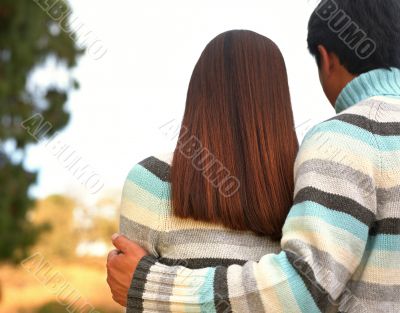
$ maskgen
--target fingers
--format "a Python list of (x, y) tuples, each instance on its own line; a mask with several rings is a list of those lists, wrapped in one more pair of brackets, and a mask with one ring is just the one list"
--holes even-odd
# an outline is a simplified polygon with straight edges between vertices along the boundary
[(112, 299), (119, 304), (126, 307), (126, 300), (124, 296), (122, 296), (124, 293), (124, 291), (119, 284), (120, 283), (110, 276), (107, 277), (107, 282), (110, 288)]
[(111, 251), (110, 251), (107, 257), (107, 263), (109, 263), (111, 259), (115, 256), (116, 256), (120, 253), (119, 250), (115, 249)]
[(112, 299), (117, 303), (124, 307), (128, 306), (127, 305), (126, 300), (127, 299), (121, 298), (117, 296), (112, 295)]
[(134, 246), (134, 244), (127, 238), (123, 235), (116, 233), (117, 234), (113, 234), (111, 238), (112, 240), (113, 245), (118, 249), (124, 253), (127, 253), (129, 249), (130, 246)]

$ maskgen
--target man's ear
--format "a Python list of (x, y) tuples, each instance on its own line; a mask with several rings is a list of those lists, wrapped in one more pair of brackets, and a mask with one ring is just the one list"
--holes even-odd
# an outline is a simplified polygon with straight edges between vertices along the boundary
[(329, 76), (332, 72), (333, 71), (334, 63), (330, 54), (323, 45), (318, 45), (318, 49), (320, 56), (320, 69), (324, 74)]

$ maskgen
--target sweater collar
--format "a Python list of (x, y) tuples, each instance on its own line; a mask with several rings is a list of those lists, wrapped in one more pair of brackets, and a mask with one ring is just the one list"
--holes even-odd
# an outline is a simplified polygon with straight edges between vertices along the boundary
[(376, 96), (389, 96), (400, 97), (400, 69), (396, 68), (391, 68), (390, 70), (386, 69), (376, 69), (360, 75), (347, 84), (338, 97), (335, 107), (336, 113), (339, 113), (348, 108), (366, 99)]

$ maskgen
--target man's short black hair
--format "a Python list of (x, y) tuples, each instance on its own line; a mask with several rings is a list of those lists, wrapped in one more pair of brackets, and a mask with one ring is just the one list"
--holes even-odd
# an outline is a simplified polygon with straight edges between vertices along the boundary
[(356, 75), (380, 68), (400, 67), (400, 0), (323, 0), (312, 14), (308, 26), (308, 46), (310, 51), (316, 58), (318, 65), (320, 65), (320, 55), (318, 51), (318, 45), (323, 45), (328, 51), (336, 54), (344, 67), (351, 73)]

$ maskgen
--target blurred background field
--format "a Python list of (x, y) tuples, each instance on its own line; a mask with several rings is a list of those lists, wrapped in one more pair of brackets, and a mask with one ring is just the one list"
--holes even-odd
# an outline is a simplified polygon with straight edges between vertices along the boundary
[[(8, 265), (1, 265), (0, 270), (3, 287), (3, 298), (0, 310), (1, 313), (57, 313), (66, 312), (67, 304), (58, 302), (55, 296), (48, 291), (45, 286), (29, 273), (19, 268), (12, 267)], [(72, 262), (54, 262), (55, 268), (63, 274), (71, 285), (78, 289), (81, 297), (87, 301), (100, 313), (115, 313), (122, 312), (121, 307), (112, 301), (108, 286), (105, 282), (104, 260), (85, 260), (83, 259)], [(76, 312), (80, 312), (77, 308)]]
[[(0, 263), (0, 280), (2, 287), (2, 301), (0, 307), (0, 313), (51, 313), (66, 312), (66, 308), (79, 297), (78, 306), (87, 301), (98, 312), (108, 312), (113, 313), (122, 312), (120, 306), (113, 302), (106, 282), (105, 263), (105, 255), (110, 248), (109, 243), (109, 238), (117, 229), (115, 214), (117, 210), (116, 203), (107, 198), (97, 204), (95, 211), (76, 205), (75, 201), (64, 196), (51, 196), (43, 200), (38, 201), (35, 208), (30, 214), (30, 219), (34, 225), (44, 225), (45, 229), (35, 245), (30, 248), (31, 256), (38, 252), (42, 258), (41, 262), (47, 265), (39, 274), (35, 271), (31, 271), (20, 263)], [(63, 293), (52, 292), (45, 283), (55, 273), (62, 275), (68, 287)], [(61, 303), (57, 302), (58, 298), (63, 299)], [(91, 312), (77, 310), (75, 312)]]

